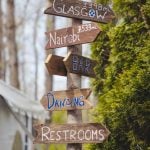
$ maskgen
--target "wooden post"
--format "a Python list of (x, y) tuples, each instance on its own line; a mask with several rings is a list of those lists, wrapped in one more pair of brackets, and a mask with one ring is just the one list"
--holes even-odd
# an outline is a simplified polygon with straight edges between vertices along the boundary
[[(77, 88), (75, 87), (81, 88), (81, 76), (74, 74), (68, 73), (67, 78), (67, 87), (68, 89)], [(82, 123), (82, 111), (80, 110), (70, 110), (68, 111), (67, 112), (67, 122), (70, 123)], [(72, 46), (68, 47), (68, 53), (70, 52), (74, 54), (77, 54), (82, 55), (82, 45), (75, 45), (77, 46)], [(82, 144), (67, 144), (67, 150), (82, 150)], [(72, 19), (72, 25), (80, 25), (82, 24), (82, 20), (74, 19)]]
[[(82, 20), (78, 20), (81, 19), (104, 23), (106, 23), (110, 21), (114, 18), (114, 14), (110, 8), (106, 6), (100, 4), (96, 4), (78, 0), (74, 1), (68, 0), (62, 0), (60, 1), (52, 0), (52, 5), (47, 9), (43, 12), (46, 14), (61, 16), (72, 18), (72, 27), (52, 31), (45, 33), (49, 39), (45, 49), (64, 47), (68, 46), (68, 57), (63, 58), (59, 56), (49, 55), (45, 63), (48, 70), (50, 74), (66, 76), (67, 73), (67, 86), (68, 90), (64, 91), (55, 91), (50, 92), (41, 99), (41, 103), (45, 109), (51, 110), (49, 111), (67, 110), (67, 124), (63, 125), (53, 125), (47, 126), (42, 124), (36, 127), (37, 135), (34, 141), (36, 143), (67, 143), (67, 150), (82, 150), (82, 143), (94, 143), (96, 142), (101, 143), (108, 136), (110, 132), (104, 127), (105, 129), (101, 129), (98, 131), (95, 127), (100, 126), (97, 124), (82, 124), (82, 112), (79, 107), (75, 107), (75, 111), (72, 104), (74, 99), (79, 102), (80, 98), (85, 97), (85, 94), (80, 95), (82, 97), (78, 97), (77, 93), (81, 87), (81, 75), (83, 75), (91, 77), (95, 77), (93, 67), (95, 66), (96, 62), (85, 57), (81, 57), (82, 55), (82, 45), (77, 45), (94, 41), (100, 32), (99, 28), (94, 24), (86, 24), (82, 25)], [(97, 131), (92, 133), (99, 133), (102, 139), (98, 141), (93, 141), (93, 137), (90, 141), (89, 137), (87, 137), (91, 128)], [(79, 137), (79, 133), (82, 131), (82, 136), (86, 135), (84, 139), (79, 138), (77, 139), (73, 136)], [(68, 137), (67, 135), (70, 129), (71, 133)], [(85, 127), (88, 129), (85, 135)], [(76, 135), (76, 130), (79, 130), (78, 134)], [(103, 125), (99, 124), (102, 128)], [(70, 104), (69, 100), (72, 100)], [(47, 139), (43, 139), (44, 136)], [(75, 9), (78, 8), (78, 11)]]

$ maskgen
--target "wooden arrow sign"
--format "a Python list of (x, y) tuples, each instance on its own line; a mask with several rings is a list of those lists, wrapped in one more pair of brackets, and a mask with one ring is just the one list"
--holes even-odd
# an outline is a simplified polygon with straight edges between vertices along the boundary
[(95, 75), (94, 68), (97, 62), (94, 60), (92, 60), (88, 58), (75, 54), (71, 54), (71, 53), (67, 56), (69, 57), (64, 58), (64, 60), (63, 60), (65, 65), (68, 72), (77, 74), (90, 77), (95, 77)]
[(101, 143), (108, 138), (108, 137), (110, 133), (108, 129), (101, 124), (95, 123), (90, 123), (86, 124), (74, 124), (56, 125), (38, 125), (34, 126), (34, 130), (36, 130), (36, 136), (34, 140), (34, 143), (72, 143)]
[(64, 57), (54, 55), (50, 54), (49, 56), (48, 54), (47, 60), (46, 58), (45, 64), (49, 73), (49, 74), (54, 75), (67, 76), (67, 71), (65, 66), (63, 62)]
[(104, 23), (108, 23), (109, 22), (114, 18), (115, 18), (113, 11), (107, 6), (105, 6), (101, 4), (92, 3), (78, 0), (73, 0), (75, 1), (69, 0), (53, 0), (52, 3), (52, 4), (49, 8), (44, 11), (45, 14), (49, 14), (54, 15), (67, 17), (71, 18), (75, 18), (80, 19), (92, 21)]
[(79, 109), (90, 109), (92, 108), (92, 104), (86, 99), (90, 96), (91, 92), (91, 90), (89, 89), (71, 89), (73, 90), (59, 91), (51, 91), (42, 97), (41, 102), (41, 103), (46, 110), (53, 111), (72, 110)]
[(46, 46), (46, 49), (49, 49), (63, 47), (74, 45), (86, 43), (93, 42), (96, 38), (100, 32), (100, 30), (96, 24), (94, 23), (87, 23), (89, 24), (78, 25), (80, 26), (75, 26), (67, 28), (56, 30), (49, 32), (46, 33), (46, 34), (48, 38), (48, 42)]

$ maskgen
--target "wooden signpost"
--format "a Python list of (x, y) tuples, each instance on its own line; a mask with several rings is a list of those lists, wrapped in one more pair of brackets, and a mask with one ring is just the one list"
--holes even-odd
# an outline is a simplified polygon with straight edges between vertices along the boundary
[(106, 23), (110, 22), (113, 18), (115, 18), (113, 11), (110, 8), (110, 7), (99, 4), (88, 2), (77, 0), (53, 0), (52, 3), (52, 5), (47, 9), (43, 12), (46, 14), (61, 16), (72, 18), (87, 20), (97, 22)]
[(64, 58), (64, 60), (63, 60), (67, 70), (69, 73), (73, 73), (86, 76), (91, 77), (95, 77), (94, 67), (95, 67), (97, 62), (94, 60), (92, 60), (88, 58), (75, 54), (71, 54), (71, 53), (67, 56), (69, 57)]
[(81, 109), (91, 109), (92, 105), (87, 99), (91, 93), (91, 89), (76, 89), (81, 87), (81, 75), (91, 77), (95, 77), (94, 68), (96, 64), (96, 61), (90, 59), (79, 55), (83, 54), (82, 53), (82, 49), (80, 44), (92, 42), (96, 39), (98, 35), (101, 31), (95, 23), (82, 24), (81, 19), (97, 22), (106, 23), (110, 22), (115, 17), (113, 11), (107, 6), (101, 4), (97, 4), (78, 0), (73, 1), (71, 0), (52, 0), (52, 5), (43, 13), (48, 14), (55, 15), (73, 18), (77, 18), (71, 20), (74, 26), (67, 28), (52, 31), (46, 33), (48, 38), (48, 42), (46, 46), (46, 49), (58, 48), (68, 46), (68, 50), (69, 54), (66, 58), (59, 56), (53, 55), (49, 55), (46, 60), (45, 63), (49, 73), (53, 75), (67, 76), (67, 88), (70, 90), (60, 91), (51, 91), (42, 97), (41, 103), (46, 110), (51, 111), (58, 111), (67, 110), (67, 120), (68, 124), (62, 125), (42, 125), (44, 124), (34, 126), (35, 132), (35, 138), (34, 143), (67, 143), (67, 150), (82, 150), (82, 143), (101, 143), (108, 138), (110, 132), (106, 127), (101, 124), (95, 123), (82, 123), (82, 114)]
[(54, 75), (67, 76), (67, 71), (65, 66), (63, 62), (64, 57), (54, 55), (50, 54), (49, 56), (48, 54), (47, 60), (46, 58), (45, 64), (49, 73), (49, 74)]
[(95, 77), (94, 67), (95, 67), (97, 62), (88, 58), (75, 54), (71, 54), (71, 53), (66, 57), (64, 59), (64, 57), (53, 55), (52, 54), (48, 55), (48, 56), (45, 62), (47, 69), (49, 73), (49, 74), (54, 75), (67, 76), (67, 72), (81, 75), (91, 77)]
[(36, 137), (35, 138), (34, 143), (47, 143), (45, 144), (52, 143), (101, 143), (108, 138), (108, 137), (110, 133), (106, 127), (101, 124), (95, 123), (87, 123), (89, 124), (81, 123), (82, 124), (78, 123), (79, 124), (74, 124), (56, 125), (43, 125), (43, 124), (35, 126), (34, 128), (36, 133)]
[(55, 48), (64, 47), (72, 45), (82, 44), (92, 42), (94, 41), (100, 32), (100, 30), (96, 24), (94, 23), (90, 23), (86, 24), (70, 27), (62, 29), (56, 30), (50, 32), (46, 32), (46, 34), (48, 38), (48, 42), (46, 46), (47, 51), (49, 49)]
[(59, 91), (51, 91), (42, 97), (41, 102), (41, 103), (46, 110), (53, 111), (71, 110), (80, 109), (78, 110), (85, 109), (90, 109), (92, 108), (92, 104), (86, 99), (90, 96), (91, 92), (91, 90), (89, 89), (71, 89), (73, 90)]

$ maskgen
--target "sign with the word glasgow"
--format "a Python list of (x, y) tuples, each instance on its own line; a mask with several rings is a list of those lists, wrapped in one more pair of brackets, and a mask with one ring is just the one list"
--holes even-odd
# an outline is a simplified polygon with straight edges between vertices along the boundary
[(82, 123), (83, 124), (78, 123), (80, 124), (73, 124), (55, 125), (42, 125), (44, 124), (34, 126), (34, 131), (35, 129), (36, 136), (34, 140), (34, 143), (73, 143), (101, 143), (108, 138), (108, 137), (110, 133), (108, 129), (104, 126), (102, 124), (96, 123), (86, 123), (88, 124)]
[(49, 14), (54, 15), (67, 17), (80, 19), (92, 21), (104, 23), (108, 23), (109, 22), (114, 18), (115, 18), (113, 11), (111, 10), (109, 6), (105, 6), (105, 5), (88, 2), (77, 0), (53, 0), (52, 3), (52, 4), (49, 8), (44, 11), (45, 14)]

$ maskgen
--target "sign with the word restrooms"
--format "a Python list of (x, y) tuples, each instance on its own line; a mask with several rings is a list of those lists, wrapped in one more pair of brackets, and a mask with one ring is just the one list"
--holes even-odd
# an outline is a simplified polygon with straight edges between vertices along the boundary
[(34, 126), (34, 129), (36, 133), (36, 136), (34, 140), (34, 143), (101, 143), (108, 138), (108, 137), (110, 133), (106, 127), (101, 124), (97, 123), (86, 123), (88, 124), (82, 123), (84, 124), (74, 124), (56, 125), (38, 125)]

